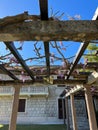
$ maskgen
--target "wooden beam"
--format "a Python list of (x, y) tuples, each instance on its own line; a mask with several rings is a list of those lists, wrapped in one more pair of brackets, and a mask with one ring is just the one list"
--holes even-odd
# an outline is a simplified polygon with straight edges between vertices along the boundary
[(94, 83), (94, 82), (98, 80), (98, 72), (94, 71), (95, 72), (91, 72), (93, 73), (89, 76), (88, 77), (87, 84), (89, 85)]
[(77, 21), (32, 21), (24, 22), (26, 21), (19, 23), (9, 24), (3, 27), (1, 27), (0, 32), (0, 41), (29, 41), (33, 40), (40, 41), (40, 40), (45, 41), (76, 41), (83, 42), (93, 40), (98, 40), (98, 22), (96, 19), (95, 21), (89, 20), (83, 20), (79, 21), (79, 20)]
[(48, 78), (50, 75), (50, 59), (49, 46), (49, 42), (44, 42), (44, 47), (46, 60), (47, 73)]
[(34, 76), (32, 72), (26, 64), (25, 62), (19, 53), (14, 45), (14, 43), (12, 42), (4, 42), (5, 44), (11, 52), (22, 66), (24, 69), (25, 71), (26, 69), (26, 71), (33, 81), (34, 81)]
[[(48, 0), (39, 0), (40, 6), (41, 20), (43, 20), (47, 21), (48, 19)], [(47, 74), (48, 78), (50, 74), (50, 60), (49, 55), (50, 57), (49, 48), (49, 42), (44, 42), (44, 47), (46, 60)]]
[[(98, 77), (98, 73), (95, 71), (89, 75), (88, 78), (87, 82), (86, 83), (87, 85), (90, 85), (97, 81)], [(66, 93), (66, 97), (71, 96), (69, 95), (77, 92), (84, 88), (84, 85), (82, 84), (78, 84), (80, 85), (77, 85), (68, 92)], [(90, 87), (91, 86), (89, 86), (89, 87)]]
[(77, 80), (71, 79), (65, 80), (67, 79), (63, 80), (65, 79), (61, 80), (57, 79), (55, 80), (54, 78), (53, 83), (54, 84), (61, 84), (73, 86), (74, 85), (80, 84), (80, 85), (86, 82), (85, 80)]
[(77, 85), (73, 88), (68, 92), (67, 92), (65, 96), (67, 97), (70, 96), (70, 95), (75, 93), (79, 91), (85, 87), (82, 85)]
[[(84, 40), (84, 43), (81, 43), (80, 48), (78, 49), (78, 52), (76, 53), (76, 55), (71, 66), (70, 66), (70, 69), (68, 73), (67, 80), (70, 76), (79, 61), (82, 55), (82, 56), (86, 48), (87, 48), (88, 45), (89, 45), (89, 41), (95, 40), (94, 39)], [(98, 8), (96, 13), (97, 13), (97, 17), (94, 17), (93, 20), (98, 20)], [(88, 41), (88, 42), (85, 42), (85, 41)], [(86, 29), (86, 28), (85, 29)], [(89, 31), (88, 31), (89, 32)], [(98, 39), (98, 38), (97, 38)], [(82, 42), (83, 42), (83, 41)]]
[(39, 0), (40, 8), (41, 20), (48, 20), (48, 0)]
[(17, 114), (18, 110), (19, 96), (20, 90), (20, 86), (15, 85), (15, 89), (13, 101), (12, 108), (11, 118), (9, 126), (9, 130), (16, 130)]
[(74, 100), (74, 95), (72, 93), (70, 96), (71, 105), (72, 117), (73, 126), (73, 130), (78, 130), (77, 126), (76, 113)]
[(98, 20), (98, 6), (92, 19), (93, 20)]
[[(23, 84), (23, 82), (19, 80), (20, 81), (8, 80), (0, 80), (0, 85), (3, 86), (8, 86), (13, 85), (17, 83), (19, 85), (32, 85), (34, 83), (44, 84), (48, 84), (49, 86), (49, 84), (56, 85), (62, 85), (60, 84), (72, 86), (77, 84), (81, 84), (80, 85), (86, 82), (84, 81), (86, 80), (61, 80), (57, 79), (52, 81), (51, 79), (50, 82), (47, 78), (45, 83), (45, 79), (39, 80), (35, 79), (35, 82), (34, 82), (31, 80), (26, 80)], [(49, 81), (49, 82), (48, 83), (48, 81)]]
[(92, 101), (92, 96), (91, 92), (90, 87), (86, 87), (85, 90), (85, 97), (87, 108), (88, 115), (89, 123), (90, 130), (98, 130), (96, 120), (94, 109), (93, 100)]
[(68, 97), (65, 98), (65, 102), (66, 110), (65, 108), (66, 112), (66, 118), (67, 130), (70, 130), (70, 124), (69, 113), (69, 109), (68, 105), (69, 107), (68, 102)]
[(3, 64), (0, 64), (0, 67), (1, 71), (2, 71), (12, 78), (12, 79), (17, 80), (19, 80), (16, 76), (4, 67)]
[(81, 43), (80, 47), (77, 52), (75, 57), (70, 67), (67, 78), (68, 80), (69, 78), (72, 73), (74, 69), (78, 63), (80, 59), (83, 54), (89, 43), (90, 42), (84, 42), (86, 43)]

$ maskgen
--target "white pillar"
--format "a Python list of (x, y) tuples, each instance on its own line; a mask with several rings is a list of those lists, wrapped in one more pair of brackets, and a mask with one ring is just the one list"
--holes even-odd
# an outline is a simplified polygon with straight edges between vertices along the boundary
[(14, 92), (13, 102), (12, 109), (11, 118), (9, 126), (9, 130), (16, 130), (17, 114), (18, 110), (19, 96), (20, 90), (20, 86), (16, 85), (14, 87), (15, 91)]
[(72, 93), (70, 96), (71, 104), (72, 116), (73, 126), (73, 130), (78, 130), (77, 125), (76, 117), (76, 113), (74, 101), (74, 95)]
[(93, 103), (92, 95), (90, 89), (90, 87), (86, 87), (85, 90), (85, 97), (87, 109), (88, 114), (89, 124), (90, 130), (97, 130), (97, 125), (95, 115)]

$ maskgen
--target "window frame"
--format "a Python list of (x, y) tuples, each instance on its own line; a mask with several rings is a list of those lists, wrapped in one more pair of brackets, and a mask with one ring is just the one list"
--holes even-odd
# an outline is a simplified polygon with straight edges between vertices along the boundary
[(25, 106), (24, 111), (19, 111), (19, 105), (21, 104), (18, 104), (18, 113), (25, 113), (26, 112), (27, 100), (26, 98), (19, 98), (19, 100), (25, 100), (25, 104), (24, 108)]

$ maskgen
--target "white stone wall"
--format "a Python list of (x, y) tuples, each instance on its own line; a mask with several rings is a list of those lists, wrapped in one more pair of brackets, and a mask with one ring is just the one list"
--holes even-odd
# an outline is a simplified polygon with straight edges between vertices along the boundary
[[(85, 100), (84, 98), (79, 98), (77, 99), (76, 97), (74, 101), (75, 105), (76, 115), (77, 125), (80, 130), (80, 128), (83, 129), (89, 129), (89, 125), (88, 120), (86, 107)], [(70, 100), (68, 100), (69, 112), (70, 119), (70, 123), (71, 129), (73, 127), (72, 124), (72, 116), (71, 107)]]
[[(26, 105), (25, 112), (19, 112), (18, 114), (17, 123), (33, 123), (31, 124), (40, 123), (63, 123), (63, 120), (59, 120), (58, 117), (58, 98), (61, 93), (64, 89), (63, 87), (61, 88), (56, 87), (58, 86), (45, 86), (49, 88), (48, 89), (49, 95), (48, 96), (46, 95), (20, 95), (20, 98), (26, 99)], [(8, 96), (4, 95), (1, 95), (0, 98), (0, 123), (9, 123), (10, 119), (12, 104), (13, 97), (12, 94)], [(38, 90), (38, 87), (37, 88)]]
[[(24, 91), (22, 87), (22, 90), (20, 91), (24, 92), (25, 90), (25, 95), (20, 94), (20, 98), (26, 99), (26, 105), (25, 112), (22, 112), (18, 113), (17, 123), (37, 124), (50, 124), (63, 123), (63, 119), (58, 119), (58, 101), (59, 95), (63, 92), (64, 88), (65, 87), (58, 87), (55, 85), (49, 86), (45, 86), (45, 85), (43, 86), (32, 86), (24, 87)], [(0, 95), (0, 123), (9, 123), (11, 114), (12, 102), (13, 97), (11, 93), (9, 91), (9, 95), (4, 95), (4, 92), (3, 95)], [(75, 104), (77, 116), (78, 127), (81, 128), (85, 126), (85, 128), (88, 128), (88, 121), (86, 112), (85, 103), (84, 99), (78, 100), (80, 99), (75, 99)], [(48, 95), (44, 94), (46, 95), (41, 94), (43, 95), (31, 95), (27, 94), (26, 96), (26, 92), (27, 88), (30, 89), (29, 87), (32, 87), (32, 90), (37, 91), (41, 90), (43, 94), (43, 90), (46, 90), (40, 88), (43, 87), (48, 88)], [(70, 122), (72, 128), (71, 112), (70, 105), (70, 99), (69, 101), (69, 106)], [(98, 105), (97, 98), (96, 100), (96, 108)], [(6, 90), (4, 86), (0, 86), (3, 87), (1, 90), (3, 89)], [(10, 89), (12, 90), (11, 87)], [(37, 88), (36, 90), (34, 89)], [(33, 91), (32, 92), (33, 94)]]
[(10, 116), (12, 105), (12, 97), (0, 97), (0, 123), (8, 123), (10, 118)]

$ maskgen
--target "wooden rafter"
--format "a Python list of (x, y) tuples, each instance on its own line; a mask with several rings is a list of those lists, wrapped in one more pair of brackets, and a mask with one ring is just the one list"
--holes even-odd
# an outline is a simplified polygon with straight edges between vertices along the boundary
[(81, 43), (80, 47), (77, 53), (76, 54), (76, 55), (70, 67), (68, 74), (67, 79), (69, 78), (73, 71), (80, 59), (83, 54), (89, 43), (90, 42), (84, 42), (86, 43)]
[[(48, 0), (39, 0), (40, 6), (41, 20), (43, 20), (47, 21), (48, 19)], [(51, 75), (50, 74), (50, 61), (49, 54), (50, 56), (49, 51), (49, 42), (44, 42), (44, 47), (46, 60), (47, 72), (47, 76)]]
[(40, 7), (41, 19), (42, 20), (48, 20), (48, 0), (39, 0)]
[(0, 69), (9, 76), (13, 79), (15, 80), (19, 80), (16, 76), (4, 67), (3, 64), (0, 64)]
[(51, 75), (50, 74), (50, 60), (49, 47), (49, 42), (44, 42), (44, 47), (46, 60), (47, 72), (47, 76)]
[(4, 42), (5, 44), (11, 52), (22, 66), (24, 69), (26, 71), (33, 81), (34, 81), (34, 76), (30, 69), (29, 68), (26, 64), (21, 56), (14, 45), (14, 43), (12, 42)]

